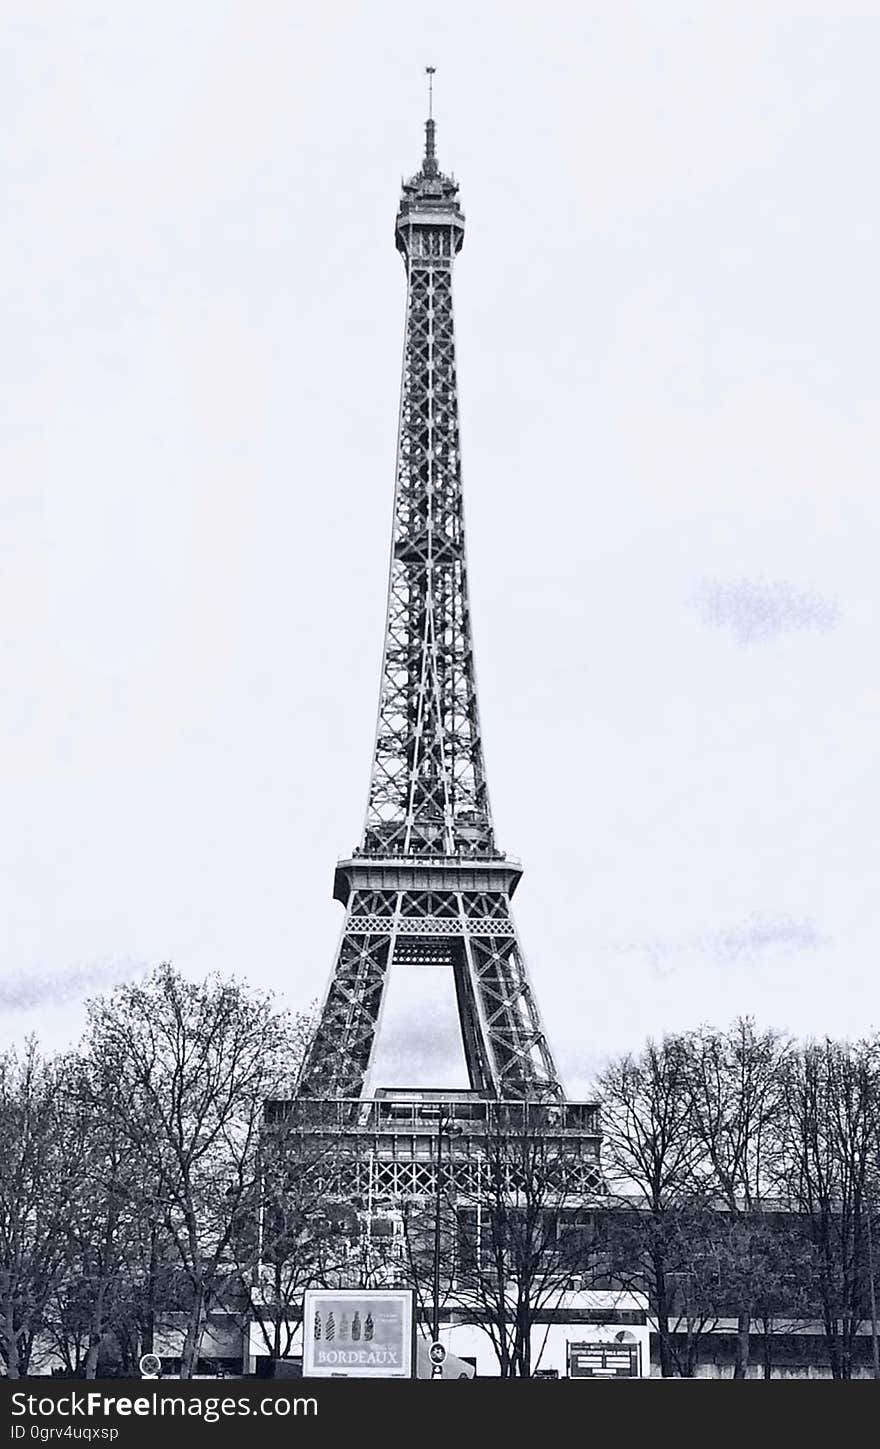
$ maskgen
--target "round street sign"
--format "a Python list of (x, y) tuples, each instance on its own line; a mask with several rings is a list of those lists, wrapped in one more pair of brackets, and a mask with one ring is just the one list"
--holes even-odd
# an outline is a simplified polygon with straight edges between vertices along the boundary
[(440, 1341), (435, 1341), (430, 1345), (429, 1352), (429, 1357), (432, 1364), (437, 1365), (442, 1365), (445, 1360), (447, 1355), (447, 1351), (444, 1345)]
[(161, 1369), (161, 1360), (155, 1353), (144, 1353), (139, 1360), (139, 1369), (143, 1377), (157, 1377)]

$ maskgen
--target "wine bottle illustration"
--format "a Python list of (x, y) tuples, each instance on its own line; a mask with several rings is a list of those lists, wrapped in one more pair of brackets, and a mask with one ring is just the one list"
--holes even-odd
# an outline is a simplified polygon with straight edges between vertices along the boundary
[(361, 1323), (359, 1311), (356, 1310), (354, 1313), (351, 1326), (351, 1338), (353, 1342), (359, 1341), (361, 1337)]
[(364, 1337), (365, 1341), (370, 1341), (373, 1339), (374, 1329), (374, 1323), (371, 1312), (368, 1311), (364, 1325)]
[(328, 1314), (326, 1326), (326, 1340), (329, 1342), (335, 1340), (335, 1319), (332, 1310)]
[(322, 1339), (322, 1319), (320, 1310), (316, 1309), (314, 1317), (314, 1338), (316, 1341)]

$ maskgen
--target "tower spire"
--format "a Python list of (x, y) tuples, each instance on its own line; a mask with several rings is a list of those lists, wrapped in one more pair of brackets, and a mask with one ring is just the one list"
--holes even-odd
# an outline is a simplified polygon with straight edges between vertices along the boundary
[(428, 117), (425, 128), (426, 132), (425, 154), (423, 168), (425, 174), (437, 174), (437, 165), (435, 147), (435, 123), (433, 117), (433, 78), (437, 68), (426, 65), (425, 69), (428, 80)]

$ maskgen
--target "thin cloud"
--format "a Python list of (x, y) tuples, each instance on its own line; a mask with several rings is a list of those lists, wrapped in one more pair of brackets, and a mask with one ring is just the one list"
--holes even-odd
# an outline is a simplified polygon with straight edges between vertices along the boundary
[(146, 968), (143, 962), (115, 962), (76, 966), (38, 973), (21, 971), (6, 974), (0, 982), (0, 1009), (8, 1011), (27, 1011), (42, 1006), (49, 1006), (82, 1000), (91, 993), (107, 989), (131, 978)]
[(799, 920), (785, 917), (775, 918), (752, 917), (747, 924), (720, 933), (716, 941), (716, 955), (725, 960), (736, 959), (760, 954), (767, 951), (788, 948), (803, 950), (813, 949), (823, 944), (824, 940), (810, 920)]
[(696, 593), (695, 602), (704, 622), (712, 626), (729, 630), (740, 644), (747, 644), (765, 641), (786, 632), (808, 629), (827, 630), (836, 624), (839, 614), (836, 603), (814, 592), (799, 590), (784, 581), (768, 583), (740, 579), (732, 581), (714, 580), (706, 581)]
[(695, 960), (719, 966), (763, 960), (776, 953), (813, 950), (828, 943), (811, 920), (754, 914), (745, 921), (712, 933), (703, 933), (671, 939), (654, 939), (616, 943), (615, 949), (621, 953), (638, 955), (648, 962), (654, 974), (662, 979), (674, 974), (687, 961), (692, 964)]

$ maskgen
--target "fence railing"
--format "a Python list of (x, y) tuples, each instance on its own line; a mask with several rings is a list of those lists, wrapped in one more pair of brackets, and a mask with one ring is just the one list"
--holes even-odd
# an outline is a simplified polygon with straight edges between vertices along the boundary
[(266, 1124), (306, 1131), (337, 1131), (361, 1133), (435, 1135), (440, 1131), (457, 1135), (486, 1136), (497, 1132), (549, 1135), (573, 1135), (598, 1136), (600, 1132), (599, 1104), (586, 1102), (456, 1101), (407, 1099), (313, 1098), (274, 1099), (266, 1105)]

